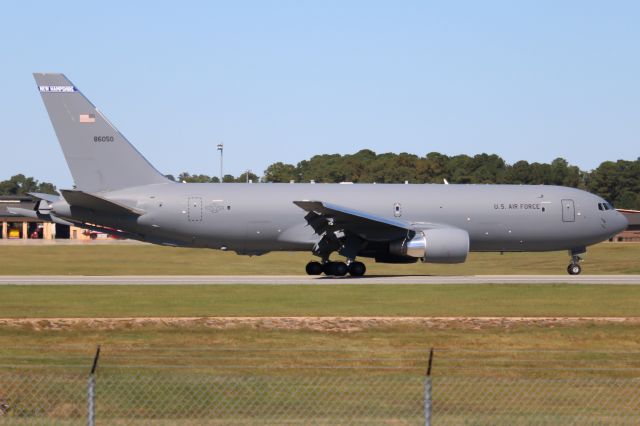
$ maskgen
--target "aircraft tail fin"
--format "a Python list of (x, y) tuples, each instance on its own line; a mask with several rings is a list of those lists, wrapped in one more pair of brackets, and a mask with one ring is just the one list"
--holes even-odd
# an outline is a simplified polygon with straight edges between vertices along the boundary
[(149, 163), (109, 121), (63, 74), (51, 73), (34, 73), (34, 77), (74, 180), (77, 189), (88, 192), (101, 192), (142, 185), (170, 182)]

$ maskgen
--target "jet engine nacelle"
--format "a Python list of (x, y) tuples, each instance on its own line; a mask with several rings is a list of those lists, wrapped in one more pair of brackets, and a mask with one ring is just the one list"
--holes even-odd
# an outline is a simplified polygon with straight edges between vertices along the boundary
[(390, 253), (394, 255), (418, 258), (427, 263), (461, 263), (465, 261), (469, 251), (469, 235), (467, 231), (455, 228), (437, 228), (417, 232), (413, 238), (392, 242), (390, 246)]

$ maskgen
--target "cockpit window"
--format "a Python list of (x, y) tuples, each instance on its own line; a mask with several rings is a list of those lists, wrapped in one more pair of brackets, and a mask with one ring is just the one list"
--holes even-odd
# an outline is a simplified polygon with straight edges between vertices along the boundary
[(602, 203), (598, 203), (598, 209), (601, 210), (614, 210), (614, 207), (608, 202), (604, 202)]

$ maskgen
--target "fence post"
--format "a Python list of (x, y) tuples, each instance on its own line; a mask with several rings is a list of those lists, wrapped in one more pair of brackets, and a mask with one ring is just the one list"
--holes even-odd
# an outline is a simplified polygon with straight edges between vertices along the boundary
[(100, 345), (98, 345), (88, 380), (88, 390), (87, 388), (88, 396), (88, 409), (87, 426), (95, 426), (95, 374), (100, 353)]
[(95, 376), (90, 373), (88, 381), (88, 411), (87, 426), (95, 426)]
[(425, 426), (431, 426), (432, 408), (432, 390), (431, 373), (433, 357), (433, 348), (431, 348), (429, 353), (429, 357), (428, 366), (424, 383), (424, 408)]

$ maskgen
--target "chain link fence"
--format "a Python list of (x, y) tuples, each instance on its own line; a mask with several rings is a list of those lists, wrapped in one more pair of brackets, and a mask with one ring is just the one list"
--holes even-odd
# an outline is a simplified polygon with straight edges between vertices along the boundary
[(381, 376), (377, 377), (347, 376), (274, 377), (260, 376), (157, 375), (146, 372), (125, 371), (99, 374), (94, 377), (60, 377), (48, 375), (37, 377), (20, 374), (0, 375), (3, 409), (0, 415), (0, 424), (74, 424), (139, 425), (206, 424), (210, 425), (307, 424), (328, 425), (351, 424), (374, 425), (407, 425), (424, 424), (423, 378), (407, 376)]
[(438, 425), (640, 425), (640, 379), (606, 378), (546, 379), (523, 378), (453, 377), (438, 377), (433, 379), (433, 424)]
[(640, 378), (597, 375), (578, 377), (543, 377), (498, 375), (483, 371), (483, 375), (455, 374), (451, 371), (434, 369), (434, 376), (425, 377), (425, 371), (358, 368), (317, 370), (298, 369), (223, 371), (214, 367), (174, 368), (170, 366), (104, 365), (89, 375), (86, 368), (67, 368), (61, 365), (38, 366), (29, 358), (30, 365), (0, 366), (0, 425), (54, 424), (65, 425), (202, 425), (286, 425), (301, 424), (324, 425), (587, 425), (640, 425)]

